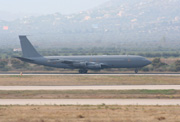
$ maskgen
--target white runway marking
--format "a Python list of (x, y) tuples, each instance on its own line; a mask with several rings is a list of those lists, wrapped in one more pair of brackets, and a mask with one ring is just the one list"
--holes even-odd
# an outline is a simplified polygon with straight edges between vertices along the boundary
[(180, 100), (178, 99), (1, 99), (0, 101), (0, 105), (103, 105), (101, 104), (110, 105), (178, 105), (180, 104)]
[(16, 90), (20, 90), (18, 91), (27, 90), (144, 90), (142, 89), (151, 90), (167, 90), (169, 89), (180, 90), (180, 85), (116, 85), (112, 86), (0, 86), (0, 90), (11, 90), (9, 91)]

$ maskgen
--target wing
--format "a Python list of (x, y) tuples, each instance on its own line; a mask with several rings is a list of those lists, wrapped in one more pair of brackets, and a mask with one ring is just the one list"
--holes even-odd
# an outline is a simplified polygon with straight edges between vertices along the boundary
[(12, 57), (15, 58), (22, 60), (21, 61), (31, 62), (35, 61), (34, 60), (22, 57)]
[(71, 60), (57, 59), (51, 59), (47, 61), (50, 61), (48, 62), (59, 63), (57, 62), (63, 63), (76, 68), (80, 68), (95, 69), (102, 69), (110, 67), (106, 64), (104, 63), (91, 62), (85, 61), (75, 60)]
[(80, 61), (70, 60), (56, 59), (49, 59), (48, 62), (56, 63), (60, 62), (58, 63), (71, 64), (72, 64), (76, 62), (82, 62)]

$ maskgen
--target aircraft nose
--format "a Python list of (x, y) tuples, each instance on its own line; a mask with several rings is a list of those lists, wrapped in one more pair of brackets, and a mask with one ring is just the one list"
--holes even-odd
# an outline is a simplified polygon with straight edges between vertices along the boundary
[(146, 59), (147, 66), (148, 65), (152, 63), (152, 61)]

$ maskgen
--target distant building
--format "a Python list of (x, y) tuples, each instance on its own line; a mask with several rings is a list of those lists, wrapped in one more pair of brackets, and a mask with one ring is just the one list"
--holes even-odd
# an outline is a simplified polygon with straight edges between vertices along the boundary
[(8, 30), (10, 28), (7, 26), (3, 26), (3, 30)]
[(84, 20), (88, 20), (92, 18), (89, 16), (85, 16)]
[(23, 50), (20, 48), (15, 48), (14, 47), (13, 52), (21, 52)]

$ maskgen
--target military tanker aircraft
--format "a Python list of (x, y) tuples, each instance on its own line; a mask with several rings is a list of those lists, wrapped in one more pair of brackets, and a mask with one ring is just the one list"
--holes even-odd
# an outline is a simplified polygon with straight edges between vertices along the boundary
[(129, 55), (105, 55), (99, 56), (101, 55), (93, 56), (44, 56), (40, 55), (32, 45), (28, 39), (27, 36), (23, 35), (19, 36), (20, 41), (22, 50), (22, 57), (15, 57), (23, 61), (35, 64), (41, 65), (58, 68), (71, 69), (79, 69), (79, 73), (84, 74), (86, 74), (88, 71), (89, 70), (99, 71), (103, 69), (112, 68), (131, 68), (135, 69), (135, 73), (138, 73), (138, 69), (148, 65), (151, 64), (151, 61), (150, 61), (145, 58), (141, 56)]

